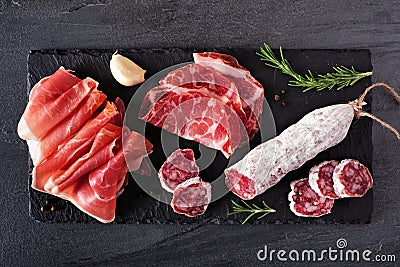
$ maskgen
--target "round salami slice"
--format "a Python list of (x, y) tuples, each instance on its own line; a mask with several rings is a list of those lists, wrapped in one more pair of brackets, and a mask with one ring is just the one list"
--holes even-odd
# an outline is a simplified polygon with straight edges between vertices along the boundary
[(372, 187), (373, 183), (372, 176), (367, 167), (366, 167), (358, 161), (353, 159), (345, 159), (340, 162), (336, 167), (332, 176), (333, 180), (333, 185), (335, 192), (340, 198), (349, 197), (361, 197), (365, 195), (368, 190)]
[(194, 154), (191, 149), (178, 149), (169, 156), (161, 167), (158, 173), (162, 187), (169, 192), (173, 193), (176, 187), (181, 183), (191, 178), (199, 176), (199, 169), (196, 164)]
[(334, 203), (334, 200), (320, 196), (310, 187), (308, 179), (304, 178), (296, 181), (291, 182), (290, 186), (292, 190), (289, 194), (288, 198), (290, 203), (289, 202), (289, 206), (292, 212), (298, 216), (305, 217), (319, 217), (330, 213)]
[(319, 195), (327, 198), (334, 199), (340, 198), (336, 194), (333, 185), (333, 181), (332, 177), (335, 167), (340, 163), (334, 159), (330, 161), (325, 161), (311, 168), (309, 172), (309, 183), (311, 188)]
[(173, 194), (173, 198), (171, 202), (171, 206), (176, 213), (183, 214), (189, 217), (194, 217), (203, 214), (206, 210), (211, 200), (211, 187), (210, 183), (202, 181), (200, 177), (194, 177), (178, 185), (175, 190)]

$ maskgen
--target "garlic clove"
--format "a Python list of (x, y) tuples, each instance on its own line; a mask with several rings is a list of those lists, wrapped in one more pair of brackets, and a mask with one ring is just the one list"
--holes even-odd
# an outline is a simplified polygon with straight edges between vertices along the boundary
[(141, 83), (145, 81), (144, 75), (146, 71), (129, 59), (123, 56), (115, 53), (110, 61), (110, 69), (113, 76), (119, 83), (125, 86), (132, 86)]

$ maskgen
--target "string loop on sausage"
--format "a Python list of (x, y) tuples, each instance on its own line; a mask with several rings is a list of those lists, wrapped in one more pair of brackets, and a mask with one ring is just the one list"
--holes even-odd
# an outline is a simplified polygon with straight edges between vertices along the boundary
[(371, 118), (392, 131), (392, 132), (396, 134), (397, 137), (400, 141), (400, 133), (393, 127), (389, 124), (380, 119), (372, 114), (365, 112), (362, 110), (362, 106), (365, 105), (364, 99), (369, 91), (375, 88), (379, 87), (384, 88), (390, 92), (396, 99), (396, 100), (400, 105), (400, 97), (398, 93), (391, 87), (388, 85), (384, 83), (375, 83), (365, 89), (364, 93), (362, 94), (358, 100), (348, 103), (353, 107), (355, 111), (355, 115), (358, 117), (362, 117), (363, 116)]

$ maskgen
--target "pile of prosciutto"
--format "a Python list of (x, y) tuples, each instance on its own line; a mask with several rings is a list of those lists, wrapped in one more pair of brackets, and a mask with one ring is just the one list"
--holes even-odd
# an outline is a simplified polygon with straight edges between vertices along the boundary
[(47, 193), (60, 197), (69, 201), (84, 212), (104, 223), (112, 222), (115, 218), (116, 198), (122, 192), (127, 180), (126, 176), (128, 169), (125, 157), (135, 163), (129, 165), (131, 171), (137, 170), (145, 163), (144, 159), (151, 152), (152, 146), (143, 136), (122, 126), (125, 109), (123, 102), (118, 97), (114, 104), (106, 100), (106, 95), (97, 89), (98, 83), (90, 78), (80, 79), (61, 67), (54, 74), (39, 81), (30, 92), (29, 101), (18, 125), (18, 133), (21, 138), (27, 141), (30, 153), (34, 166), (32, 173), (32, 188)]
[(258, 120), (263, 110), (264, 88), (250, 73), (247, 69), (240, 65), (234, 56), (213, 52), (193, 53), (195, 63), (176, 69), (159, 82), (159, 86), (152, 89), (146, 94), (141, 107), (139, 118), (167, 131), (189, 140), (193, 140), (213, 149), (220, 150), (228, 159), (236, 148), (249, 142), (259, 130)]

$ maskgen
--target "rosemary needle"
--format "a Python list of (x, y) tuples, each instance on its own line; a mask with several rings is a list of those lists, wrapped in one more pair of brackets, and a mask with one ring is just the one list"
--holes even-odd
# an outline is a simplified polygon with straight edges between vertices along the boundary
[(267, 215), (276, 211), (268, 206), (265, 202), (266, 201), (262, 201), (263, 207), (260, 207), (255, 204), (251, 204), (251, 205), (242, 200), (242, 201), (244, 205), (241, 205), (237, 203), (233, 200), (231, 200), (231, 201), (233, 205), (233, 211), (227, 215), (231, 215), (241, 213), (250, 213), (242, 223), (243, 224), (244, 224), (253, 216), (257, 214), (263, 214), (257, 218), (261, 219)]
[(288, 61), (283, 55), (282, 49), (280, 46), (280, 59), (278, 59), (269, 46), (264, 43), (264, 47), (260, 47), (260, 52), (256, 53), (267, 66), (281, 70), (285, 74), (290, 76), (293, 78), (289, 82), (288, 86), (303, 87), (303, 92), (305, 92), (314, 89), (318, 91), (326, 89), (330, 90), (336, 87), (338, 91), (348, 86), (352, 86), (361, 79), (372, 75), (372, 72), (359, 72), (354, 69), (354, 67), (348, 68), (344, 66), (333, 67), (334, 72), (314, 76), (310, 70), (303, 76), (295, 72)]

